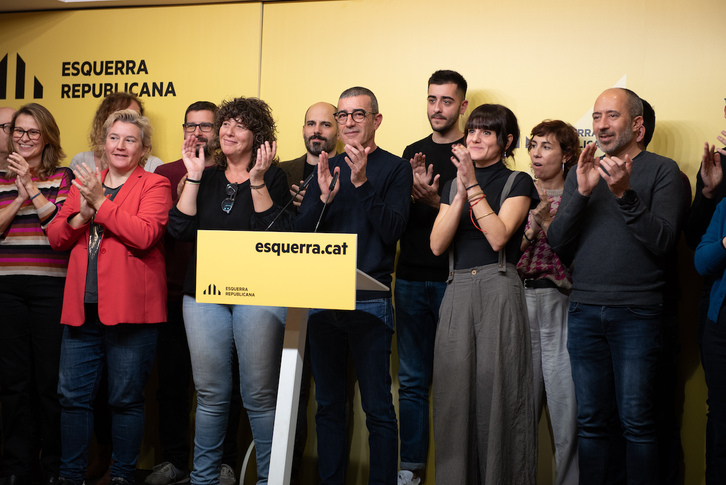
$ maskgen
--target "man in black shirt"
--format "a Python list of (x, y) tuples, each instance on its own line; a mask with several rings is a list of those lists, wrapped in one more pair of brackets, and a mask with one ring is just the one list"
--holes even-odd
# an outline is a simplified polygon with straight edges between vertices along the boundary
[[(331, 159), (338, 153), (336, 148), (338, 127), (334, 115), (337, 109), (334, 105), (326, 102), (318, 102), (309, 107), (305, 115), (305, 119), (302, 131), (306, 153), (298, 158), (280, 163), (280, 167), (286, 174), (291, 195), (295, 196), (300, 185), (315, 169), (318, 163), (320, 154), (325, 151)], [(292, 204), (299, 208), (306, 191), (302, 190), (296, 197)]]
[(465, 113), (468, 104), (466, 98), (467, 82), (458, 72), (447, 70), (435, 71), (428, 82), (427, 114), (433, 133), (425, 138), (410, 145), (404, 150), (403, 158), (410, 161), (414, 175), (409, 220), (400, 243), (400, 253), (396, 271), (395, 300), (400, 387), (399, 392), (401, 459), (398, 485), (415, 485), (420, 483), (420, 476), (425, 468), (429, 436), (429, 390), (431, 382), (435, 332), (440, 304), (445, 291), (448, 274), (448, 260), (446, 256), (434, 256), (430, 248), (429, 238), (439, 207), (441, 190), (446, 182), (456, 177), (456, 168), (451, 162), (453, 143), (465, 143), (464, 135), (459, 126), (459, 117)]

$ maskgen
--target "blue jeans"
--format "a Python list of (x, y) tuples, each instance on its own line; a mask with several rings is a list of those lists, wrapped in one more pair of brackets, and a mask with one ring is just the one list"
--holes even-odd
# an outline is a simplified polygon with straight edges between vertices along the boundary
[(192, 484), (205, 485), (218, 483), (228, 419), (232, 389), (232, 364), (233, 347), (237, 350), (242, 400), (250, 421), (256, 451), (258, 484), (267, 484), (283, 341), (286, 308), (273, 307), (200, 303), (190, 296), (185, 296), (183, 304), (184, 321), (188, 340), (197, 399), (194, 469), (191, 475)]
[(421, 470), (425, 468), (429, 438), (429, 394), (432, 377), (435, 334), (439, 316), (439, 309), (447, 286), (447, 282), (425, 281), (412, 281), (397, 279), (395, 286), (396, 335), (399, 360), (399, 406), (401, 453), (401, 468), (408, 470)]
[(318, 408), (316, 417), (320, 479), (323, 485), (344, 484), (348, 457), (345, 408), (346, 404), (346, 364), (349, 351), (356, 370), (362, 406), (366, 416), (366, 423), (369, 433), (369, 484), (395, 484), (397, 480), (397, 426), (391, 391), (390, 358), (393, 329), (393, 310), (390, 298), (356, 301), (356, 310), (350, 311), (328, 310), (311, 310), (308, 331), (312, 369), (316, 387), (316, 399)]
[(660, 330), (662, 307), (658, 305), (627, 307), (598, 306), (572, 302), (569, 311), (567, 347), (570, 355), (578, 409), (577, 417), (580, 483), (595, 484), (604, 483), (609, 469), (616, 465), (610, 462), (611, 425), (613, 417), (618, 413), (626, 442), (625, 465), (629, 484), (657, 483), (657, 444), (654, 411), (654, 385), (660, 349)]
[(60, 476), (80, 484), (84, 481), (88, 457), (88, 447), (93, 431), (93, 403), (105, 365), (108, 378), (108, 400), (111, 411), (112, 429), (113, 463), (110, 470), (110, 477), (120, 477), (134, 483), (136, 466), (144, 431), (144, 387), (153, 367), (157, 338), (157, 326), (152, 324), (121, 324), (106, 327), (95, 318), (89, 318), (88, 304), (86, 323), (79, 327), (66, 326), (63, 333), (58, 391), (61, 397), (61, 423), (62, 451)]

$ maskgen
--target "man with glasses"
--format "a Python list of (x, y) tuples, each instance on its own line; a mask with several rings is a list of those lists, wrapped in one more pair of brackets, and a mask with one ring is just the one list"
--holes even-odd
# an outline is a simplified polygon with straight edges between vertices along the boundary
[(7, 158), (9, 154), (8, 149), (8, 142), (10, 131), (10, 127), (13, 116), (16, 110), (9, 107), (0, 107), (0, 171), (5, 171), (7, 166)]
[(451, 163), (452, 147), (455, 143), (465, 144), (464, 134), (459, 126), (459, 118), (466, 110), (468, 104), (466, 100), (467, 82), (458, 72), (447, 70), (438, 70), (428, 79), (427, 114), (432, 130), (430, 135), (408, 146), (403, 153), (403, 158), (410, 161), (413, 171), (413, 191), (411, 196), (409, 220), (401, 241), (396, 273), (395, 297), (396, 309), (396, 332), (399, 361), (399, 402), (401, 458), (398, 485), (418, 485), (425, 468), (429, 438), (429, 391), (432, 378), (434, 341), (440, 305), (447, 285), (448, 271), (448, 259), (446, 255), (434, 256), (430, 248), (429, 237), (438, 212), (441, 190), (446, 182), (456, 177), (456, 167)]
[[(391, 392), (390, 355), (393, 332), (393, 315), (390, 291), (370, 291), (358, 290), (356, 296), (356, 309), (352, 311), (311, 309), (308, 332), (313, 374), (316, 385), (319, 473), (323, 484), (344, 484), (348, 458), (346, 432), (346, 363), (349, 353), (355, 368), (369, 435), (369, 483), (395, 484), (397, 469), (397, 423)], [(294, 224), (298, 230), (313, 230), (327, 201), (328, 205), (318, 227), (321, 232), (358, 234), (358, 267), (384, 285), (391, 286), (397, 242), (404, 230), (408, 216), (412, 181), (410, 163), (376, 146), (375, 133), (382, 121), (376, 97), (368, 88), (354, 87), (343, 92), (338, 102), (336, 115), (339, 137), (344, 144), (344, 152), (328, 160), (327, 153), (321, 152), (317, 168), (318, 178), (313, 178)], [(340, 177), (331, 192), (330, 185), (336, 172)]]
[[(163, 460), (145, 480), (148, 485), (166, 485), (189, 482), (189, 417), (190, 413), (189, 390), (191, 371), (191, 364), (182, 313), (182, 288), (188, 263), (193, 251), (193, 243), (174, 239), (167, 233), (165, 237), (166, 263), (168, 295), (167, 301), (168, 313), (168, 322), (159, 325), (159, 335), (157, 347), (159, 434)], [(210, 154), (209, 144), (214, 138), (214, 117), (218, 106), (208, 101), (197, 101), (187, 108), (182, 126), (185, 139), (193, 135), (197, 137), (197, 149), (205, 151), (207, 167), (213, 165), (214, 159)], [(176, 205), (182, 183), (186, 177), (186, 170), (183, 160), (179, 160), (156, 167), (155, 172), (168, 178), (171, 182), (172, 200)]]

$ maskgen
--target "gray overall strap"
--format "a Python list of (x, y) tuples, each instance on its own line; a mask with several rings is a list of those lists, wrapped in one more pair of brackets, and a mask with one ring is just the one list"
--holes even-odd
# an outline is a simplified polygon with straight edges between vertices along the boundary
[[(518, 173), (517, 171), (513, 171), (508, 178), (501, 195), (500, 200), (500, 210), (511, 190), (511, 188)], [(499, 272), (506, 273), (506, 260), (505, 247), (501, 247), (503, 248), (499, 251), (498, 270)]]
[[(504, 202), (508, 196), (515, 179), (518, 173), (517, 171), (513, 171), (508, 178), (503, 189), (500, 199), (500, 209)], [(452, 282), (454, 271), (454, 251), (453, 240), (449, 252), (449, 274), (447, 279), (447, 283)], [(499, 250), (498, 270), (500, 272), (506, 273), (506, 258), (505, 249)], [(456, 179), (454, 179), (451, 186), (449, 200), (451, 204), (457, 192), (457, 188)]]

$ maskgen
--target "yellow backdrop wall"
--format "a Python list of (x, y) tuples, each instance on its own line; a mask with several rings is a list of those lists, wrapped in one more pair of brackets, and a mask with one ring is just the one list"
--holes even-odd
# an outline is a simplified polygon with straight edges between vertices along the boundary
[[(695, 0), (685, 3), (675, 0), (613, 0), (604, 5), (569, 0), (504, 2), (412, 0), (352, 0), (345, 1), (226, 4), (188, 7), (113, 9), (0, 15), (0, 58), (7, 52), (7, 93), (0, 103), (16, 107), (32, 100), (34, 75), (43, 86), (42, 102), (55, 114), (61, 127), (63, 145), (69, 155), (87, 149), (88, 126), (100, 99), (90, 95), (74, 98), (72, 84), (151, 83), (150, 96), (142, 96), (156, 130), (153, 152), (167, 162), (177, 159), (182, 136), (179, 125), (186, 105), (201, 98), (217, 102), (234, 95), (260, 96), (271, 105), (279, 126), (279, 155), (284, 161), (303, 153), (300, 132), (304, 111), (311, 104), (322, 99), (335, 103), (341, 90), (357, 84), (371, 88), (377, 95), (384, 121), (376, 137), (380, 146), (395, 153), (431, 132), (425, 117), (426, 79), (435, 69), (456, 69), (468, 79), (470, 109), (485, 101), (506, 104), (517, 114), (523, 134), (544, 118), (561, 118), (584, 130), (591, 128), (589, 114), (596, 95), (612, 85), (626, 85), (653, 104), (659, 120), (650, 150), (675, 159), (694, 184), (704, 140), (715, 144), (717, 134), (726, 127), (723, 116), (725, 66), (723, 62), (724, 31), (719, 20), (726, 17), (726, 3), (720, 0)], [(681, 326), (682, 346), (679, 385), (683, 415), (684, 477), (687, 484), (704, 483), (705, 387), (694, 336), (699, 280), (693, 271), (690, 253), (683, 248), (681, 261), (684, 289)], [(367, 482), (367, 435), (359, 402), (356, 407), (349, 483)], [(73, 76), (73, 63), (114, 60), (111, 74)], [(551, 483), (552, 458), (546, 434), (541, 433), (540, 483)], [(14, 99), (18, 54), (26, 64), (26, 96)], [(116, 60), (136, 62), (136, 74), (116, 74)], [(528, 171), (528, 158), (524, 150), (517, 151), (516, 168)], [(309, 433), (308, 461), (312, 463), (316, 435)], [(161, 95), (153, 95), (153, 83), (164, 83)], [(141, 60), (145, 60), (146, 72), (137, 72)], [(398, 371), (394, 352), (392, 372)]]

